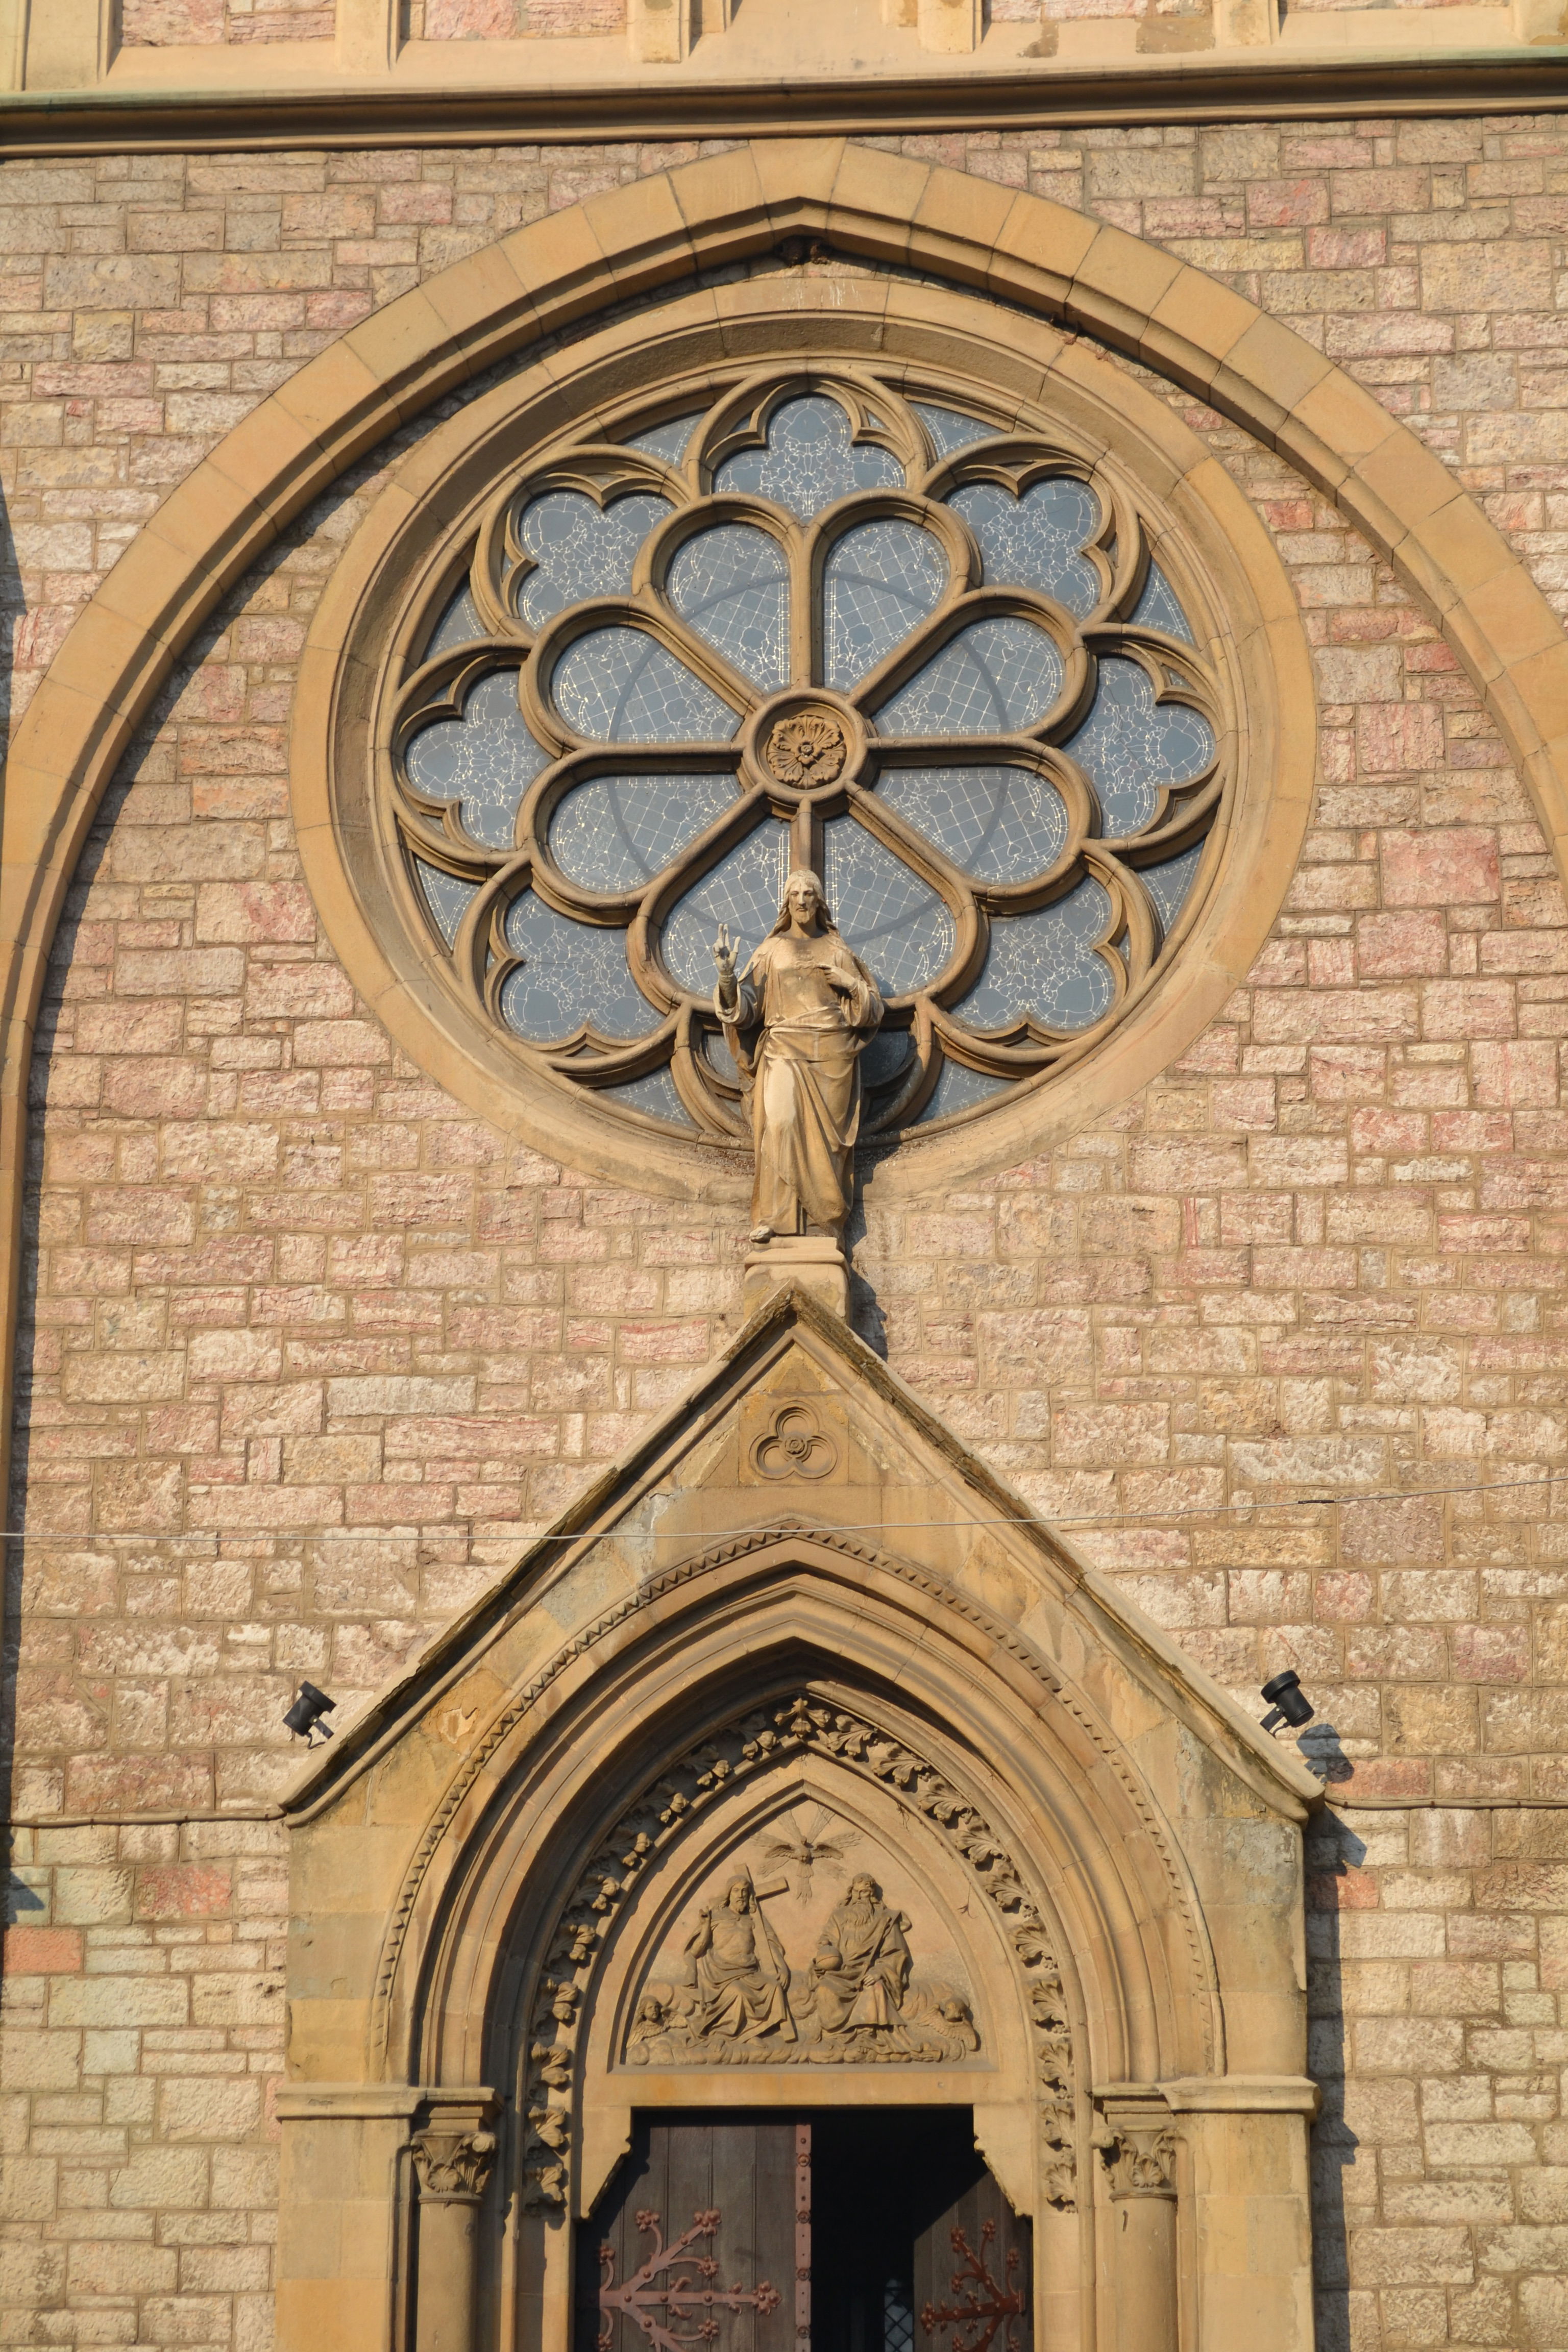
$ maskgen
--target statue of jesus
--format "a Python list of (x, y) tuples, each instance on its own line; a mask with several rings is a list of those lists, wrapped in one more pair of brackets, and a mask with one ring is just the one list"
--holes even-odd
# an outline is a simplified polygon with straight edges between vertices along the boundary
[(749, 1090), (754, 1155), (752, 1241), (817, 1232), (838, 1239), (853, 1198), (853, 1154), (860, 1116), (859, 1055), (877, 1030), (884, 1011), (874, 977), (841, 939), (815, 873), (798, 868), (788, 877), (777, 921), (738, 977), (728, 927), (721, 926), (713, 950), (717, 975), (714, 1005)]

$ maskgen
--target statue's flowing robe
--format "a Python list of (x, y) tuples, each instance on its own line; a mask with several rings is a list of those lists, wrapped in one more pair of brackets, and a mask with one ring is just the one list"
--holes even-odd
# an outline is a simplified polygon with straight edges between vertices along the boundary
[(785, 2040), (796, 2039), (787, 2003), (788, 1970), (783, 1953), (759, 1907), (754, 1906), (742, 1913), (718, 1906), (707, 1916), (688, 1946), (700, 1998), (699, 2033), (754, 2038), (775, 2031)]
[[(859, 1054), (881, 1022), (882, 1003), (872, 975), (835, 932), (801, 939), (776, 933), (762, 942), (739, 981), (737, 1004), (727, 1009), (714, 997), (743, 1074), (749, 1074), (755, 1164), (752, 1221), (784, 1235), (816, 1228), (837, 1234), (848, 1213), (853, 1193), (853, 1155), (860, 1117)], [(831, 967), (849, 985), (836, 989), (827, 975)]]
[(833, 1913), (814, 1963), (814, 2008), (824, 2032), (889, 2027), (897, 2022), (910, 1965), (905, 1918), (881, 1905), (858, 1903), (842, 1906)]

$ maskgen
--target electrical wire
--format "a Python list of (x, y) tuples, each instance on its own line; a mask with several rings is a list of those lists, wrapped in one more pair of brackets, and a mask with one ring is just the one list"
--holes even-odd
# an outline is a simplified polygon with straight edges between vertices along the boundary
[[(802, 1535), (893, 1531), (965, 1527), (1019, 1527), (1056, 1531), (1075, 1528), (1146, 1524), (1166, 1525), (1173, 1521), (1373, 1503), (1394, 1503), (1434, 1497), (1526, 1491), (1568, 1481), (1567, 1468), (1530, 1478), (1283, 1497), (1277, 1500), (1186, 1507), (1171, 1510), (1061, 1516), (1018, 1515), (947, 1519), (824, 1523), (821, 1527), (803, 1527), (798, 1518), (751, 1526), (734, 1532), (765, 1532), (776, 1525), (778, 1531)], [(0, 1541), (63, 1541), (88, 1546), (117, 1542), (222, 1543), (226, 1538), (254, 1542), (263, 1530), (163, 1530), (86, 1532), (82, 1531), (0, 1530)], [(324, 1528), (300, 1538), (307, 1541), (438, 1540), (397, 1534), (394, 1528)], [(520, 1541), (531, 1547), (545, 1542), (574, 1543), (595, 1539), (588, 1530), (479, 1538), (484, 1541)]]

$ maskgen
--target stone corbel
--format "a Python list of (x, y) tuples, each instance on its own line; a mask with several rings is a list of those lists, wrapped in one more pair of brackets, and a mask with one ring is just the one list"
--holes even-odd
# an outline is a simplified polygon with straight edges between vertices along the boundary
[(1159, 2085), (1108, 2085), (1094, 2093), (1098, 2121), (1093, 2142), (1103, 2161), (1110, 2200), (1116, 2212), (1112, 2249), (1116, 2340), (1147, 2352), (1177, 2352), (1178, 2328), (1176, 2137), (1170, 2106)]

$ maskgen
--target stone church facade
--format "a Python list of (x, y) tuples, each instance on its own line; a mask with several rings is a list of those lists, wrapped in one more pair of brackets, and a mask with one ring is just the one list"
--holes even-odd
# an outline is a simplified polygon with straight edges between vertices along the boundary
[[(0, 455), (10, 740), (4, 801), (7, 1908), (0, 2286), (6, 2343), (528, 2352), (1131, 2352), (1568, 2347), (1568, 69), (1553, 10), (897, 5), (859, 15), (680, 0), (0, 3)], [(755, 950), (786, 872), (809, 865), (881, 992), (845, 1246), (752, 1239), (750, 1095), (709, 1003), (715, 922)], [(1289, 1669), (1315, 1716), (1265, 1733), (1263, 1683)], [(305, 1685), (331, 1699), (309, 1756), (281, 1720)]]

